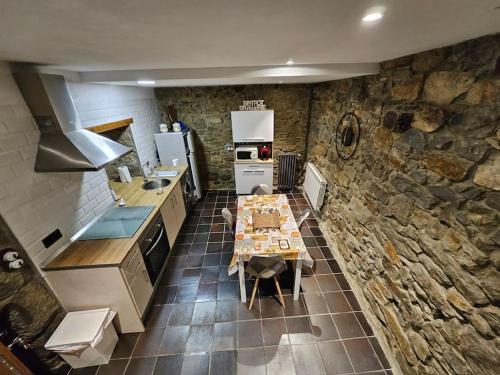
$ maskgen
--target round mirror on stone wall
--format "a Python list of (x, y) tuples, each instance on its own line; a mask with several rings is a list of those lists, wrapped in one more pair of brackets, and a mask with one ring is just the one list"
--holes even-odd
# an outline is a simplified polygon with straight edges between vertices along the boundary
[(338, 124), (336, 129), (335, 138), (335, 145), (338, 156), (342, 159), (345, 160), (349, 159), (355, 152), (357, 148), (359, 142), (360, 134), (360, 125), (359, 118), (352, 112), (348, 112), (343, 115)]

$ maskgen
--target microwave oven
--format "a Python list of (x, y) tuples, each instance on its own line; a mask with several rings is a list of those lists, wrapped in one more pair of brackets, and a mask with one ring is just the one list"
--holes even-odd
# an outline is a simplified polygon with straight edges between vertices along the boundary
[(258, 147), (256, 146), (239, 146), (241, 147), (236, 147), (235, 151), (236, 155), (236, 160), (257, 160), (258, 158)]

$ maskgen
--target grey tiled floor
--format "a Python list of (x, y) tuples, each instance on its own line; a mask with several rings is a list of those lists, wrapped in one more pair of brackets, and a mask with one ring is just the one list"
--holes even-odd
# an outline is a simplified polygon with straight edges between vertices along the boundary
[[(198, 203), (188, 219), (172, 252), (165, 274), (157, 291), (146, 320), (146, 333), (121, 335), (109, 365), (72, 371), (71, 374), (166, 374), (170, 375), (227, 374), (308, 374), (357, 374), (392, 375), (389, 365), (346, 280), (331, 253), (314, 218), (308, 219), (301, 231), (309, 251), (316, 261), (315, 272), (304, 272), (300, 299), (294, 302), (291, 293), (293, 274), (289, 272), (281, 276), (280, 282), (284, 291), (286, 308), (282, 308), (275, 297), (273, 284), (264, 282), (259, 287), (258, 297), (251, 312), (238, 298), (239, 288), (236, 275), (228, 277), (227, 266), (232, 254), (233, 241), (220, 213), (220, 208), (227, 207), (235, 214), (236, 208), (234, 191), (207, 192), (203, 200)], [(301, 193), (288, 194), (293, 214), (298, 214), (308, 205)], [(253, 285), (249, 279), (247, 287), (248, 294)]]

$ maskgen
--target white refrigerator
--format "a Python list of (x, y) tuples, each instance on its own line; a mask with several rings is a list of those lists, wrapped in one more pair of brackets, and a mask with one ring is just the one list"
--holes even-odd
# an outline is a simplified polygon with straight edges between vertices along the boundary
[(192, 131), (190, 130), (186, 132), (174, 132), (158, 133), (154, 135), (157, 148), (160, 160), (160, 164), (166, 166), (172, 166), (172, 159), (179, 159), (179, 165), (187, 165), (189, 168), (194, 195), (197, 200), (201, 198), (202, 194), (196, 160), (196, 152), (194, 146)]

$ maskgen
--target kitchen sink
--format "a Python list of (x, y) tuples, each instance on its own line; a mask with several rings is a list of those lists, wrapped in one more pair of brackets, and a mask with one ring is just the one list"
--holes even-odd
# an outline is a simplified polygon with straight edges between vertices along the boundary
[(163, 187), (167, 186), (172, 182), (168, 179), (162, 179), (158, 181), (156, 180), (152, 180), (147, 182), (142, 185), (142, 188), (145, 190), (151, 190), (159, 188), (159, 187)]

